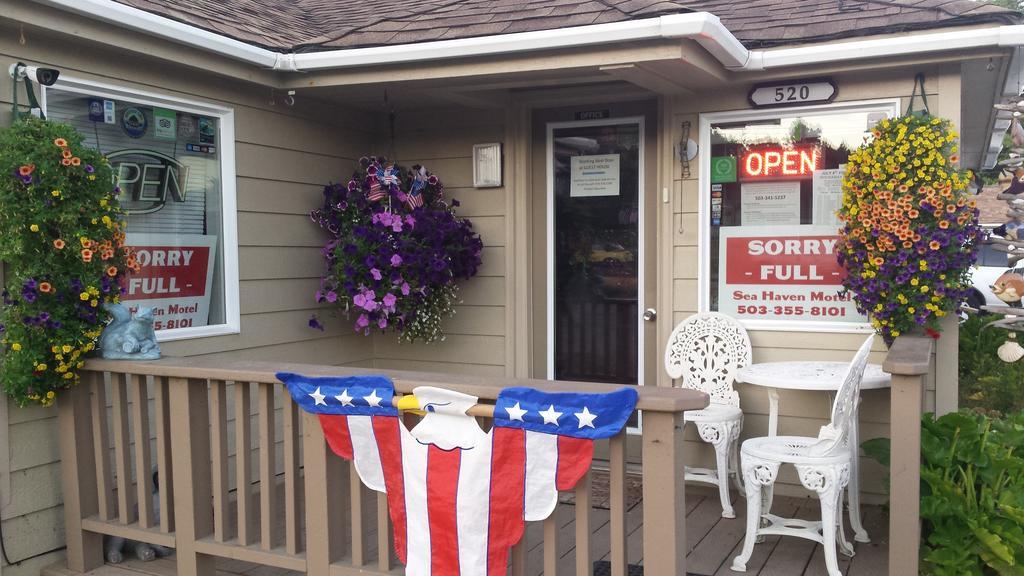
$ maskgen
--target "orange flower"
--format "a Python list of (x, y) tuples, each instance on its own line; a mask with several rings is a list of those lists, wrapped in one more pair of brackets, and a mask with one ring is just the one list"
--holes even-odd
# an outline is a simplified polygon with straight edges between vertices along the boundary
[(52, 285), (50, 283), (46, 282), (41, 282), (38, 286), (38, 288), (41, 292), (48, 293), (52, 291), (53, 291)]
[(114, 250), (110, 249), (106, 250), (101, 251), (101, 259), (103, 260), (107, 260), (113, 257), (115, 254)]
[(69, 166), (71, 165), (71, 161), (69, 158), (65, 158), (60, 162), (65, 166)]
[(80, 158), (76, 157), (72, 157), (71, 160), (71, 164), (74, 166), (78, 166), (82, 163), (81, 162)]
[(108, 276), (113, 277), (117, 275), (117, 268), (113, 266), (111, 266), (107, 268), (106, 272)]
[(959, 156), (956, 154), (952, 154), (949, 159), (951, 163), (957, 163), (959, 160)]
[(70, 150), (65, 148), (62, 152), (62, 157), (65, 158), (70, 158), (74, 155), (73, 154)]
[(949, 222), (945, 220), (941, 220), (938, 224), (941, 229), (947, 229), (949, 226)]
[(81, 249), (81, 255), (84, 262), (91, 262), (93, 254), (93, 252), (87, 248)]
[(57, 239), (53, 241), (53, 243), (54, 247), (59, 250), (64, 248), (65, 247), (65, 243), (66, 242), (61, 239)]
[(27, 176), (31, 174), (35, 169), (35, 164), (28, 164), (20, 167), (19, 170), (19, 175), (23, 176)]
[(915, 219), (919, 216), (919, 212), (915, 209), (907, 210), (907, 214), (909, 218), (914, 219)]
[(946, 211), (951, 214), (956, 212), (956, 206), (952, 204), (946, 206)]
[(67, 147), (68, 144), (66, 140), (62, 138), (58, 138), (54, 140), (54, 144), (59, 147)]
[(933, 250), (939, 250), (941, 246), (939, 242), (936, 240), (934, 240), (929, 243), (929, 247)]
[(910, 188), (906, 185), (900, 185), (899, 188), (898, 188), (901, 193), (906, 193), (909, 189)]
[(913, 243), (909, 241), (904, 241), (902, 245), (904, 247), (902, 248), (908, 249), (913, 247)]

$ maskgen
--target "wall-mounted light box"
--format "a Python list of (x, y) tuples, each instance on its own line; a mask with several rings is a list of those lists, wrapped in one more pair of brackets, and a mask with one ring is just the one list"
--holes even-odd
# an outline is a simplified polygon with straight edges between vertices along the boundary
[(473, 151), (473, 179), (475, 188), (498, 187), (502, 186), (502, 158), (501, 143), (474, 144)]

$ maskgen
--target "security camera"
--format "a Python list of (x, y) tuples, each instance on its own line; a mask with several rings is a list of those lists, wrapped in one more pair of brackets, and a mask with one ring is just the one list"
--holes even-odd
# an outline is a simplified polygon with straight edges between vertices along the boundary
[(16, 80), (25, 79), (33, 80), (44, 86), (53, 86), (57, 81), (60, 71), (56, 69), (25, 65), (20, 63), (10, 65), (10, 76)]

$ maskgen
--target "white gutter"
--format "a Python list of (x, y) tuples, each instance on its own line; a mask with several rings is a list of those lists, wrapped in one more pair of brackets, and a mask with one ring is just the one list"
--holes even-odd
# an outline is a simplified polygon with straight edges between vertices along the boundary
[(1024, 24), (994, 27), (921, 33), (883, 38), (865, 39), (807, 46), (750, 51), (750, 58), (742, 71), (758, 71), (789, 67), (924, 53), (946, 51), (956, 51), (975, 48), (998, 48), (1024, 45)]
[(865, 39), (789, 48), (749, 50), (711, 13), (702, 12), (668, 15), (654, 18), (548, 30), (409, 44), (291, 54), (271, 51), (110, 0), (34, 0), (39, 3), (107, 22), (126, 28), (273, 70), (292, 71), (314, 71), (507, 54), (655, 39), (692, 39), (701, 45), (729, 70), (746, 72), (901, 55), (991, 47), (1024, 46), (1024, 25), (930, 32), (884, 38)]
[(121, 27), (214, 53), (269, 69), (289, 71), (313, 71), (515, 53), (643, 40), (692, 38), (703, 46), (728, 68), (741, 67), (746, 63), (748, 52), (714, 15), (704, 12), (670, 15), (645, 19), (558, 29), (368, 48), (356, 48), (293, 54), (276, 52), (257, 47), (193, 26), (109, 0), (34, 0), (39, 3), (117, 25)]
[(748, 52), (714, 15), (705, 12), (670, 15), (647, 19), (565, 28), (460, 39), (366, 48), (359, 48), (295, 54), (296, 68), (300, 70), (331, 69), (515, 53), (644, 40), (692, 38), (703, 46), (727, 67), (741, 67), (746, 63)]
[(261, 48), (186, 24), (109, 0), (35, 0), (39, 3), (113, 24), (117, 26), (218, 54), (265, 68), (276, 69), (288, 69), (285, 55)]

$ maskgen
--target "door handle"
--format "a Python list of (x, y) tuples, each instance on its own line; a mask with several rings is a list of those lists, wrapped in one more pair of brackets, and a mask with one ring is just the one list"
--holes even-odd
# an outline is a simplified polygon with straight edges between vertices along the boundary
[(656, 310), (652, 308), (649, 308), (644, 311), (643, 316), (643, 320), (650, 322), (655, 320), (657, 316)]

